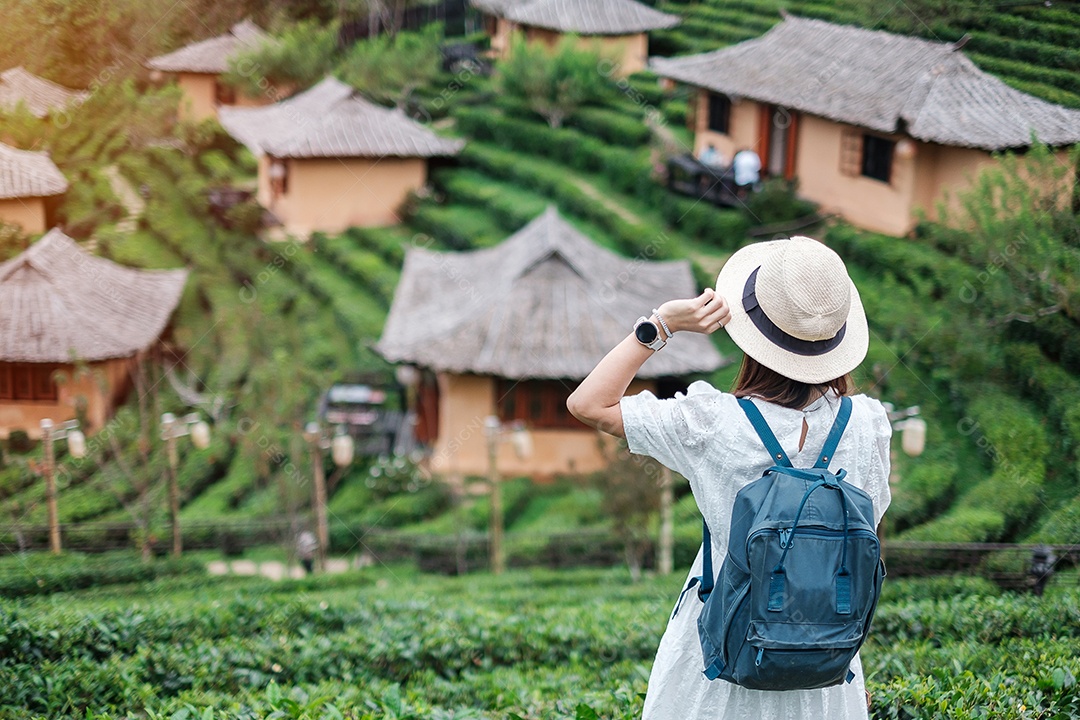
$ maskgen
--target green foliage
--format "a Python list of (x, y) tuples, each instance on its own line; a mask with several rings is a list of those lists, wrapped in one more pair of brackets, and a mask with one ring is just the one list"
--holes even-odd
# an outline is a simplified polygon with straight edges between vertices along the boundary
[(400, 33), (395, 36), (383, 35), (355, 44), (348, 52), (339, 65), (337, 72), (343, 81), (355, 87), (374, 100), (395, 105), (403, 108), (415, 89), (434, 80), (441, 73), (441, 56), (439, 50), (441, 31), (437, 24), (433, 24), (418, 32)]
[(225, 212), (225, 221), (228, 228), (244, 234), (254, 234), (261, 229), (264, 210), (255, 200), (251, 199), (232, 206)]
[(593, 475), (593, 482), (602, 490), (604, 500), (603, 509), (612, 519), (614, 531), (623, 541), (627, 559), (633, 578), (637, 579), (645, 550), (651, 544), (650, 517), (659, 510), (660, 488), (667, 471), (656, 461), (649, 457), (630, 453), (623, 441), (613, 447), (607, 446), (602, 447), (606, 454), (607, 467)]
[(602, 99), (611, 92), (606, 80), (598, 70), (604, 58), (599, 53), (578, 49), (578, 39), (573, 36), (564, 36), (552, 50), (539, 43), (528, 43), (520, 36), (512, 38), (510, 56), (499, 65), (499, 81), (502, 92), (528, 106), (547, 121), (551, 128), (558, 128), (582, 106)]
[(766, 225), (781, 224), (813, 215), (816, 209), (816, 204), (796, 197), (797, 183), (780, 178), (774, 178), (764, 182), (761, 191), (750, 194), (742, 208), (753, 225)]
[(17, 597), (65, 592), (87, 588), (148, 581), (156, 578), (180, 575), (200, 575), (205, 572), (202, 562), (192, 559), (164, 559), (147, 562), (134, 555), (112, 554), (101, 556), (85, 556), (74, 554), (55, 556), (40, 553), (29, 556), (15, 556), (0, 560), (0, 597)]
[(947, 513), (932, 521), (908, 531), (902, 535), (903, 539), (942, 542), (978, 542), (998, 540), (1024, 526), (1040, 508), (1038, 490), (1045, 480), (1046, 471), (1045, 460), (1049, 447), (1045, 431), (1038, 418), (1025, 403), (1002, 393), (986, 388), (969, 407), (970, 415), (961, 420), (957, 428), (962, 434), (970, 436), (993, 464), (993, 469), (987, 478), (976, 484), (959, 499)]
[[(146, 584), (72, 594), (57, 602), (0, 600), (0, 683), (0, 714), (18, 720), (35, 717), (109, 719), (141, 713), (150, 718), (364, 718), (606, 717), (627, 720), (639, 717), (650, 664), (684, 576), (650, 577), (629, 585), (622, 570), (511, 571), (499, 578), (481, 572), (462, 579), (423, 576), (406, 567), (388, 566), (348, 574), (277, 583), (256, 578), (165, 578)], [(1036, 717), (1073, 717), (1080, 709), (1075, 648), (1080, 620), (1077, 589), (1051, 585), (1045, 597), (1007, 595), (966, 577), (889, 582), (861, 657), (873, 702), (871, 717), (917, 719), (998, 717), (1020, 720)]]
[(0, 222), (0, 263), (19, 254), (29, 246), (30, 242), (28, 234), (24, 232), (21, 226), (16, 224)]
[(260, 45), (240, 52), (229, 58), (229, 70), (222, 76), (222, 80), (252, 97), (269, 96), (276, 99), (287, 88), (304, 89), (322, 80), (338, 63), (338, 25), (335, 21), (325, 25), (316, 21), (301, 21)]

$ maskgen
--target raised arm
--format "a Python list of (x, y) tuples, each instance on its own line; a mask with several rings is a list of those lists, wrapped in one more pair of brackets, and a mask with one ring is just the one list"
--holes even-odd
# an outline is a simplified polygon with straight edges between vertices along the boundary
[[(620, 402), (627, 388), (641, 367), (655, 351), (639, 343), (632, 332), (607, 354), (569, 397), (567, 403), (568, 410), (583, 423), (618, 437), (625, 437)], [(725, 325), (730, 316), (727, 303), (711, 289), (706, 289), (702, 294), (694, 298), (667, 301), (657, 309), (673, 333), (684, 331), (710, 334)], [(660, 326), (661, 336), (669, 340), (655, 315), (650, 318)], [(670, 342), (679, 342), (677, 337)]]

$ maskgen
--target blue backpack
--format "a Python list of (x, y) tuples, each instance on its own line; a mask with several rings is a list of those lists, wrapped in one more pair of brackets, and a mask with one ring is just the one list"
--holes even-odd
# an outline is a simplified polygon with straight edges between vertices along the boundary
[(864, 491), (844, 481), (846, 471), (829, 472), (828, 465), (851, 416), (851, 399), (844, 396), (834, 424), (813, 469), (794, 468), (755, 405), (747, 398), (738, 401), (776, 463), (738, 493), (733, 508), (727, 555), (721, 567), (714, 592), (710, 533), (703, 521), (703, 570), (697, 595), (705, 602), (697, 622), (707, 678), (719, 678), (752, 689), (785, 690), (820, 688), (851, 681), (854, 675), (848, 666), (867, 637), (885, 573), (874, 523), (873, 501)]

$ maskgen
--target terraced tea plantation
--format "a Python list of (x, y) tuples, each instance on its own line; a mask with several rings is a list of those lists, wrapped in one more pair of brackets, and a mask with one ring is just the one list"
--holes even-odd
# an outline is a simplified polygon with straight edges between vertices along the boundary
[[(0, 718), (207, 718), (638, 718), (654, 653), (684, 576), (652, 577), (631, 586), (624, 570), (512, 571), (504, 576), (432, 577), (399, 565), (282, 584), (251, 578), (163, 577), (144, 583), (0, 601)], [(966, 578), (889, 582), (875, 621), (875, 635), (862, 652), (876, 718), (1074, 718), (1080, 713), (1079, 662), (1074, 651), (1080, 635), (1080, 595), (1075, 576), (1058, 575), (1043, 598), (999, 594), (984, 582)]]

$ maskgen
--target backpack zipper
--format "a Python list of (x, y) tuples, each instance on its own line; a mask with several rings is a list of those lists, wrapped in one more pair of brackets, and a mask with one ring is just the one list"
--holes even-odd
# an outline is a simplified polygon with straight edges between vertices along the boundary
[[(780, 540), (780, 547), (783, 548), (787, 545), (791, 545), (794, 541), (794, 535), (808, 535), (822, 537), (842, 537), (845, 533), (841, 530), (834, 530), (801, 526), (794, 528), (763, 528), (756, 531), (747, 538), (747, 553), (749, 557), (749, 545), (758, 535), (777, 533)], [(848, 536), (872, 537), (877, 538), (876, 532), (866, 529), (849, 529)]]

